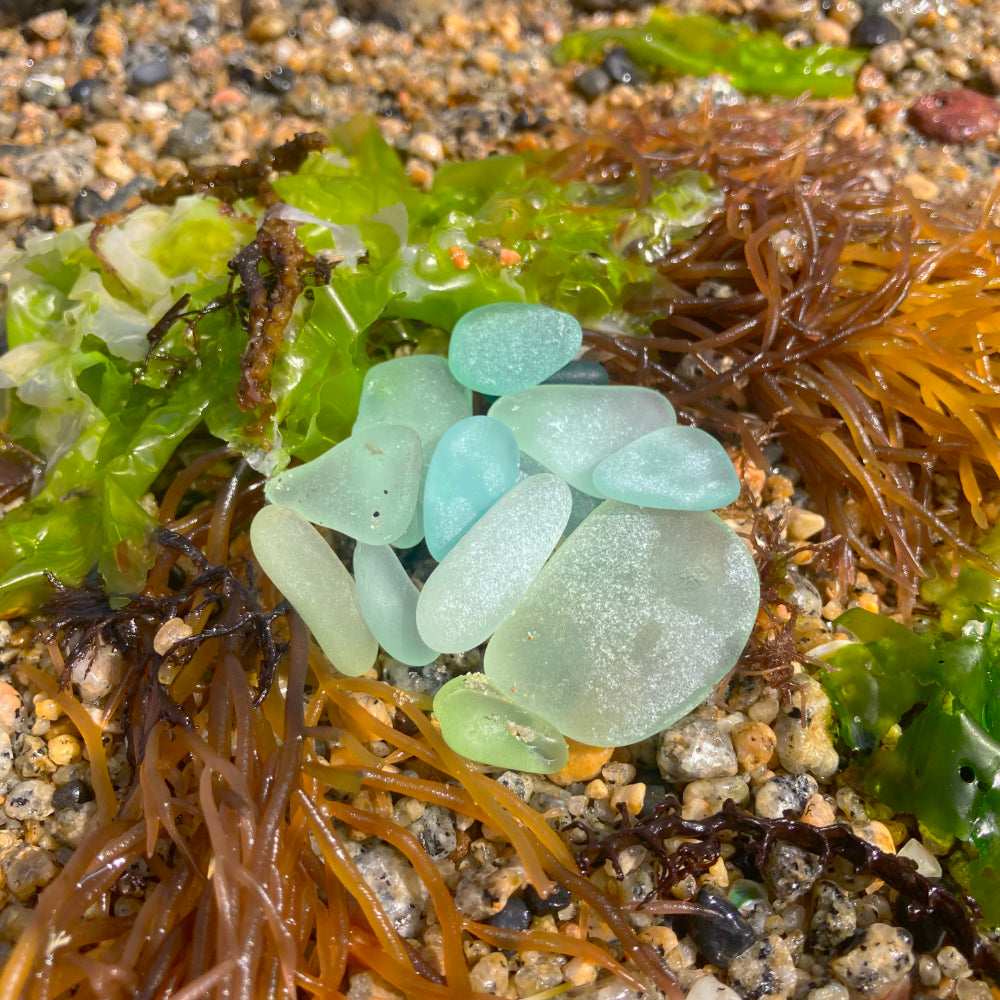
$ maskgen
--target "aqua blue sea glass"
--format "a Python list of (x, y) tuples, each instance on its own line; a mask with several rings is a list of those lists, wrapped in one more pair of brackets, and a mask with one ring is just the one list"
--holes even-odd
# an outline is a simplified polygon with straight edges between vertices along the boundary
[(732, 461), (721, 444), (707, 432), (693, 426), (674, 426), (659, 429), (631, 442), (599, 463), (593, 473), (594, 486), (605, 496), (641, 506), (679, 510), (714, 510), (734, 502), (740, 494), (740, 481)]
[(490, 636), (520, 600), (558, 542), (568, 519), (571, 503), (568, 485), (549, 473), (520, 481), (474, 524), (430, 575), (420, 594), (417, 607), (417, 626), (423, 640), (431, 647), (451, 654), (474, 648)]
[(253, 552), (263, 571), (299, 614), (326, 656), (340, 672), (349, 676), (362, 676), (374, 665), (378, 644), (360, 612), (355, 582), (339, 558), (313, 525), (293, 509), (274, 503), (261, 509), (251, 523), (250, 538)]
[(353, 565), (359, 605), (365, 620), (381, 646), (391, 656), (403, 663), (412, 666), (423, 666), (433, 661), (438, 653), (426, 645), (417, 632), (415, 616), (419, 592), (390, 546), (374, 546), (366, 545), (355, 548)]
[(540, 383), (571, 361), (582, 344), (582, 330), (578, 321), (566, 313), (540, 305), (501, 301), (475, 308), (462, 316), (455, 325), (450, 339), (448, 361), (452, 373), (459, 382), (482, 393), (493, 395), (517, 393)]
[(573, 487), (591, 495), (601, 496), (593, 483), (592, 470), (599, 462), (631, 441), (661, 427), (676, 424), (676, 418), (672, 406), (661, 394), (650, 389), (626, 386), (540, 385), (521, 393), (501, 397), (490, 407), (489, 415), (506, 424), (514, 433), (520, 448)]
[(512, 433), (505, 425), (487, 416), (473, 416), (456, 423), (442, 437), (430, 461), (424, 492), (424, 528), (427, 547), (431, 555), (440, 562), (473, 524), (517, 483), (519, 467), (519, 449)]
[(361, 429), (311, 462), (284, 471), (268, 482), (264, 494), (270, 502), (284, 504), (314, 523), (340, 531), (363, 543), (380, 545), (397, 540), (412, 520), (419, 496), (422, 462), (420, 438), (414, 430), (404, 426), (377, 425)]
[(394, 544), (400, 548), (407, 548), (417, 544), (423, 536), (423, 481), (433, 452), (442, 435), (456, 422), (471, 415), (471, 391), (451, 377), (447, 359), (436, 355), (411, 355), (386, 361), (372, 367), (365, 376), (354, 431), (382, 424), (404, 425), (416, 431), (421, 440), (423, 461), (421, 481), (416, 508), (408, 526)]

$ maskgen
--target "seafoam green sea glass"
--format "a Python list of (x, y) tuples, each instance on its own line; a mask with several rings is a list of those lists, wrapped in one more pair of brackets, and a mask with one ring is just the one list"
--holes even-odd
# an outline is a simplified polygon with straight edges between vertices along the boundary
[[(592, 496), (570, 486), (571, 502), (571, 512), (564, 531), (564, 536), (569, 534), (602, 502), (601, 498)], [(524, 452), (520, 452), (520, 477), (525, 478), (550, 471), (540, 463)]]
[(571, 501), (568, 486), (554, 475), (536, 475), (517, 484), (474, 524), (429, 576), (417, 604), (417, 625), (420, 635), (430, 647), (449, 653), (465, 652), (487, 639), (520, 601), (559, 540), (569, 516)]
[[(392, 359), (371, 367), (365, 378), (359, 403), (359, 410), (353, 433), (376, 425), (392, 424), (410, 427), (418, 433), (422, 446), (422, 477), (426, 475), (431, 456), (443, 434), (456, 422), (471, 415), (471, 391), (457, 382), (450, 373), (447, 359), (436, 355), (413, 355)], [(394, 543), (398, 548), (407, 548), (417, 544), (423, 536), (422, 479), (416, 509), (405, 531)]]
[(735, 663), (748, 638), (758, 610), (760, 579), (745, 544), (715, 513), (656, 510), (610, 500), (602, 504), (568, 538), (539, 573), (522, 601), (494, 634), (486, 650), (485, 671), (494, 684), (520, 704), (548, 719), (566, 736), (591, 745), (622, 746), (647, 738), (695, 707)]
[(543, 381), (572, 360), (582, 343), (582, 331), (579, 322), (569, 314), (540, 305), (510, 302), (500, 302), (482, 306), (465, 313), (454, 326), (449, 345), (448, 362), (452, 373), (459, 382), (489, 396), (520, 392)]
[(721, 444), (707, 432), (691, 426), (671, 426), (654, 431), (628, 444), (599, 463), (592, 474), (595, 486), (604, 496), (642, 506), (680, 510), (713, 510), (733, 503), (740, 494), (740, 482), (732, 461)]
[(264, 572), (299, 614), (328, 658), (340, 672), (349, 676), (362, 676), (373, 666), (377, 653), (377, 642), (364, 620), (358, 604), (355, 582), (341, 561), (312, 524), (293, 509), (278, 504), (263, 507), (251, 523), (250, 538), (254, 554)]
[(399, 538), (412, 520), (419, 495), (422, 465), (420, 437), (409, 426), (376, 426), (361, 429), (311, 462), (284, 471), (272, 479), (265, 488), (265, 496), (270, 502), (282, 504), (295, 510), (311, 522), (340, 531), (366, 544), (386, 544)]
[(441, 561), (469, 528), (498, 500), (515, 485), (519, 472), (519, 449), (512, 433), (505, 425), (487, 416), (472, 416), (453, 425), (441, 439), (430, 461), (424, 492), (424, 528), (427, 547), (434, 559)]
[(442, 735), (451, 748), (469, 759), (485, 764), (534, 773), (553, 773), (562, 769), (568, 761), (568, 747), (564, 738), (550, 723), (519, 705), (501, 693), (480, 673), (456, 677), (443, 686), (434, 698), (433, 709), (442, 729)]
[(599, 462), (631, 441), (654, 430), (675, 424), (676, 418), (672, 406), (660, 393), (645, 388), (622, 386), (540, 385), (518, 394), (500, 397), (490, 408), (489, 415), (506, 424), (514, 433), (520, 448), (575, 488), (592, 495), (601, 496), (593, 483), (592, 470)]
[(390, 546), (365, 546), (355, 548), (353, 565), (359, 603), (363, 616), (382, 648), (391, 656), (403, 663), (412, 666), (422, 666), (433, 661), (438, 654), (424, 643), (417, 632), (415, 616), (419, 592)]

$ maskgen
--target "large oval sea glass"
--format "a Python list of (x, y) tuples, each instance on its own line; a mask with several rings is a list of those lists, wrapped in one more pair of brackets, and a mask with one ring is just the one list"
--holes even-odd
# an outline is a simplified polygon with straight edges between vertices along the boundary
[(752, 558), (741, 539), (714, 513), (655, 510), (609, 500), (588, 516), (545, 565), (519, 605), (494, 634), (486, 650), (485, 673), (499, 689), (552, 722), (566, 737), (595, 746), (621, 746), (647, 738), (695, 707), (735, 663), (748, 638), (759, 608), (759, 578)]

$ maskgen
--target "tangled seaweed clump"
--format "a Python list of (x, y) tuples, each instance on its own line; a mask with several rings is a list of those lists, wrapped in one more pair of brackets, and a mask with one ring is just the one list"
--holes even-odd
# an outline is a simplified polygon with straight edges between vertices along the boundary
[(782, 109), (712, 108), (706, 103), (700, 113), (683, 119), (647, 116), (626, 126), (627, 144), (637, 152), (624, 156), (621, 144), (593, 143), (565, 154), (565, 175), (604, 176), (634, 171), (646, 178), (683, 167), (705, 168), (725, 191), (725, 205), (699, 236), (662, 258), (659, 268), (674, 288), (669, 298), (635, 297), (627, 307), (642, 315), (657, 314), (650, 338), (591, 331), (588, 342), (618, 378), (662, 388), (686, 418), (718, 431), (738, 434), (745, 450), (764, 468), (763, 442), (775, 439), (828, 523), (827, 538), (837, 537), (836, 568), (844, 596), (858, 565), (896, 581), (900, 611), (912, 609), (918, 581), (941, 543), (983, 563), (970, 542), (997, 517), (996, 482), (1000, 469), (1000, 385), (991, 359), (1000, 345), (1000, 232), (993, 223), (995, 197), (978, 214), (923, 205), (909, 190), (893, 183), (884, 150), (839, 127), (838, 115), (799, 103)]

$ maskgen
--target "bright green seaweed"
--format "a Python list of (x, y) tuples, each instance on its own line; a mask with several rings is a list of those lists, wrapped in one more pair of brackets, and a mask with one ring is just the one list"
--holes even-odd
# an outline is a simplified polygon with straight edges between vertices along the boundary
[[(330, 280), (301, 294), (272, 374), (275, 413), (262, 430), (237, 406), (236, 393), (246, 335), (235, 309), (225, 304), (230, 259), (252, 239), (261, 217), (261, 206), (243, 202), (230, 211), (211, 198), (191, 195), (170, 208), (146, 206), (99, 232), (91, 248), (92, 224), (37, 238), (0, 261), (0, 278), (9, 285), (4, 316), (10, 350), (0, 358), (6, 435), (44, 461), (45, 475), (33, 497), (0, 519), (0, 616), (26, 612), (44, 598), (46, 572), (74, 585), (96, 564), (113, 593), (139, 590), (150, 560), (151, 491), (179, 446), (195, 432), (227, 442), (263, 472), (282, 468), (292, 456), (313, 458), (347, 435), (355, 418), (364, 372), (395, 343), (411, 340), (418, 350), (443, 350), (457, 317), (490, 301), (526, 301), (566, 307), (586, 323), (618, 311), (626, 293), (664, 291), (651, 261), (677, 239), (698, 231), (721, 199), (705, 174), (690, 171), (657, 183), (650, 204), (636, 210), (632, 182), (594, 186), (580, 182), (560, 184), (546, 176), (543, 157), (509, 156), (442, 166), (429, 193), (412, 185), (396, 152), (384, 142), (370, 120), (358, 118), (333, 131), (330, 150), (312, 155), (297, 173), (273, 183), (308, 250), (333, 254)], [(150, 352), (146, 334), (184, 294), (189, 314), (217, 302), (224, 305), (191, 324), (175, 321)], [(503, 267), (494, 251), (497, 243), (522, 255), (518, 264)], [(466, 251), (468, 268), (455, 264), (453, 247)]]
[(703, 77), (716, 73), (728, 75), (735, 87), (745, 92), (794, 98), (808, 92), (818, 98), (851, 96), (854, 89), (854, 75), (864, 59), (864, 52), (821, 45), (798, 48), (789, 48), (775, 31), (756, 31), (746, 24), (723, 22), (706, 15), (679, 16), (665, 7), (655, 9), (646, 25), (632, 28), (610, 28), (578, 32), (565, 36), (554, 49), (553, 59), (559, 63), (573, 59), (590, 61), (601, 57), (610, 46), (622, 46), (639, 65), (676, 74), (688, 74)]

